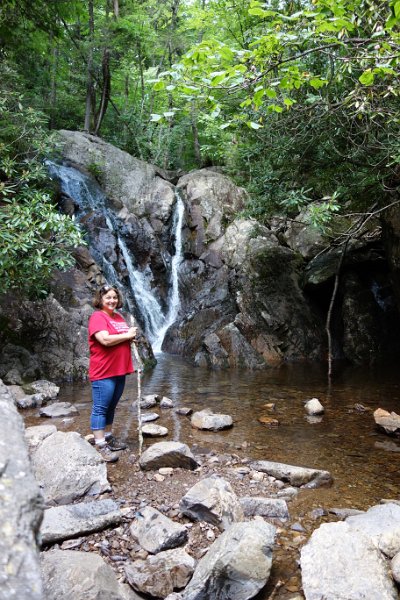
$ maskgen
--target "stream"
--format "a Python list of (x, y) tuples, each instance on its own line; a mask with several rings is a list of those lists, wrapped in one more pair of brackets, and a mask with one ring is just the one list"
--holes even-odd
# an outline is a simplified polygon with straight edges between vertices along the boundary
[[(221, 453), (237, 454), (254, 459), (263, 459), (328, 470), (334, 476), (332, 487), (301, 491), (289, 504), (291, 523), (300, 522), (308, 534), (322, 522), (313, 515), (314, 509), (347, 508), (366, 509), (384, 499), (399, 499), (400, 473), (399, 459), (400, 441), (376, 430), (372, 412), (378, 407), (399, 412), (400, 400), (400, 386), (397, 367), (392, 366), (384, 369), (342, 367), (328, 388), (325, 364), (294, 364), (261, 371), (213, 371), (194, 367), (182, 358), (158, 353), (156, 369), (142, 374), (142, 394), (157, 394), (171, 398), (176, 406), (190, 406), (194, 411), (209, 407), (215, 412), (230, 414), (234, 420), (234, 428), (221, 432), (207, 432), (191, 429), (189, 418), (177, 415), (172, 409), (155, 409), (161, 414), (157, 423), (168, 427), (170, 435), (162, 440), (182, 441), (201, 453), (211, 450)], [(277, 550), (271, 582), (258, 599), (268, 599), (272, 590), (271, 585), (281, 579), (289, 582), (275, 597), (281, 599), (291, 598), (290, 593), (301, 589), (300, 573), (297, 564), (296, 531), (283, 534), (283, 548)], [(51, 419), (59, 430), (87, 434), (91, 404), (90, 383), (62, 384), (59, 400), (74, 403), (80, 415), (72, 419)], [(116, 413), (115, 432), (128, 442), (130, 451), (136, 453), (138, 448), (136, 411), (130, 406), (137, 397), (137, 374), (128, 377), (125, 392)], [(304, 401), (316, 396), (325, 408), (324, 416), (314, 422), (304, 412)], [(25, 412), (27, 426), (44, 424), (36, 409)], [(279, 426), (270, 428), (257, 421), (262, 414), (279, 419)], [(128, 464), (119, 476), (129, 482), (130, 473)], [(366, 410), (360, 413), (353, 407), (360, 403)], [(264, 407), (265, 403), (275, 403), (275, 411)], [(336, 520), (335, 516), (326, 514), (321, 520)], [(144, 448), (157, 440), (144, 439)]]

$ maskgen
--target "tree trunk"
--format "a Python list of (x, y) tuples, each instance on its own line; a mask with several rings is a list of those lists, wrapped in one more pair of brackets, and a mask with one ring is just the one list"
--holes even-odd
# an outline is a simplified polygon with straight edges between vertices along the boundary
[(104, 48), (103, 55), (102, 63), (103, 83), (102, 92), (99, 109), (96, 120), (96, 125), (94, 131), (94, 135), (98, 135), (101, 125), (107, 109), (110, 96), (111, 87), (110, 62), (110, 53), (108, 48)]
[(54, 130), (55, 126), (56, 102), (57, 96), (57, 82), (56, 78), (58, 61), (58, 47), (56, 42), (52, 50), (52, 58), (51, 77), (50, 92), (49, 99), (50, 111), (50, 115), (49, 128)]
[(88, 0), (89, 24), (89, 47), (87, 59), (87, 79), (86, 102), (84, 129), (85, 132), (90, 132), (92, 109), (94, 95), (93, 82), (93, 50), (94, 28), (94, 15), (93, 0)]
[(201, 168), (202, 162), (201, 149), (199, 140), (197, 120), (197, 114), (196, 107), (194, 102), (192, 102), (191, 111), (191, 124), (193, 136), (193, 143), (194, 153), (197, 165)]

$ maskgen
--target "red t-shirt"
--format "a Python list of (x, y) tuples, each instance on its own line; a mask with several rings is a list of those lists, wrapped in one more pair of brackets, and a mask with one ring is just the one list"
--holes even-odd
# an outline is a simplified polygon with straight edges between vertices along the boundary
[(114, 346), (104, 346), (97, 341), (94, 334), (100, 331), (108, 331), (108, 333), (113, 335), (127, 332), (129, 328), (122, 316), (116, 311), (112, 317), (100, 310), (95, 312), (90, 316), (88, 327), (90, 356), (89, 369), (89, 379), (93, 381), (120, 375), (125, 375), (134, 371), (132, 362), (131, 349), (131, 344), (128, 340)]

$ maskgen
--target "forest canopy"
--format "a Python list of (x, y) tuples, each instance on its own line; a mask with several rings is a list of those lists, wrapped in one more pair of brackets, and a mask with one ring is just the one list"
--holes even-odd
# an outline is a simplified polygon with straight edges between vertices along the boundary
[[(389, 203), (398, 185), (400, 152), (398, 99), (400, 1), (346, 0), (277, 1), (241, 0), (65, 0), (4, 0), (0, 9), (0, 57), (2, 73), (9, 73), (1, 78), (2, 112), (0, 130), (3, 190), (15, 181), (7, 170), (7, 161), (15, 161), (8, 122), (16, 116), (25, 124), (25, 141), (31, 140), (33, 156), (43, 156), (48, 149), (34, 150), (36, 142), (58, 128), (81, 130), (97, 135), (144, 160), (166, 168), (187, 170), (212, 165), (218, 166), (251, 192), (247, 213), (265, 222), (273, 212), (292, 213), (312, 202), (315, 222), (323, 226), (331, 213), (342, 210), (363, 211)], [(29, 162), (28, 172), (37, 169)], [(15, 128), (15, 140), (21, 136)]]

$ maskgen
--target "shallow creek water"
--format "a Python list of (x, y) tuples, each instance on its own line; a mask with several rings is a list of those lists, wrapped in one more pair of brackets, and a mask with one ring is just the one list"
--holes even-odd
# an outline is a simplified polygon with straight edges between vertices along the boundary
[[(397, 367), (377, 370), (370, 368), (341, 368), (328, 386), (326, 365), (289, 365), (264, 371), (212, 371), (194, 367), (181, 358), (160, 354), (155, 369), (142, 375), (142, 395), (156, 393), (171, 398), (177, 406), (189, 406), (195, 411), (209, 406), (214, 412), (228, 413), (234, 418), (234, 426), (231, 430), (215, 433), (198, 431), (191, 428), (189, 419), (175, 414), (173, 410), (157, 410), (161, 415), (157, 423), (168, 427), (170, 434), (166, 439), (180, 441), (218, 452), (238, 453), (243, 457), (276, 461), (327, 470), (332, 473), (334, 480), (332, 487), (301, 491), (289, 506), (292, 522), (298, 520), (314, 529), (320, 522), (311, 524), (310, 512), (315, 508), (352, 507), (364, 510), (385, 498), (400, 499), (400, 442), (376, 430), (372, 414), (377, 407), (400, 412), (400, 372)], [(56, 419), (52, 420), (59, 430), (73, 430), (87, 435), (91, 401), (89, 382), (62, 385), (59, 400), (73, 402), (81, 413), (72, 420)], [(137, 397), (137, 375), (128, 376), (124, 396), (117, 410), (116, 431), (121, 437), (126, 439), (132, 452), (137, 451), (136, 411), (132, 411), (131, 404)], [(326, 412), (320, 422), (309, 422), (304, 410), (304, 401), (316, 396), (324, 406)], [(280, 426), (273, 428), (265, 427), (257, 420), (263, 414), (279, 419)], [(26, 425), (44, 424), (36, 410), (26, 413)], [(292, 589), (285, 589), (287, 594), (299, 587), (298, 576), (293, 565)], [(358, 413), (353, 406), (358, 403), (371, 410)], [(274, 403), (277, 407), (273, 413), (262, 406), (267, 403)], [(284, 589), (276, 598), (289, 598)], [(279, 570), (289, 568), (284, 560)], [(129, 479), (129, 470), (121, 476)], [(155, 441), (144, 440), (145, 446)], [(268, 593), (258, 597), (268, 599)], [(273, 580), (280, 576), (278, 571)]]

